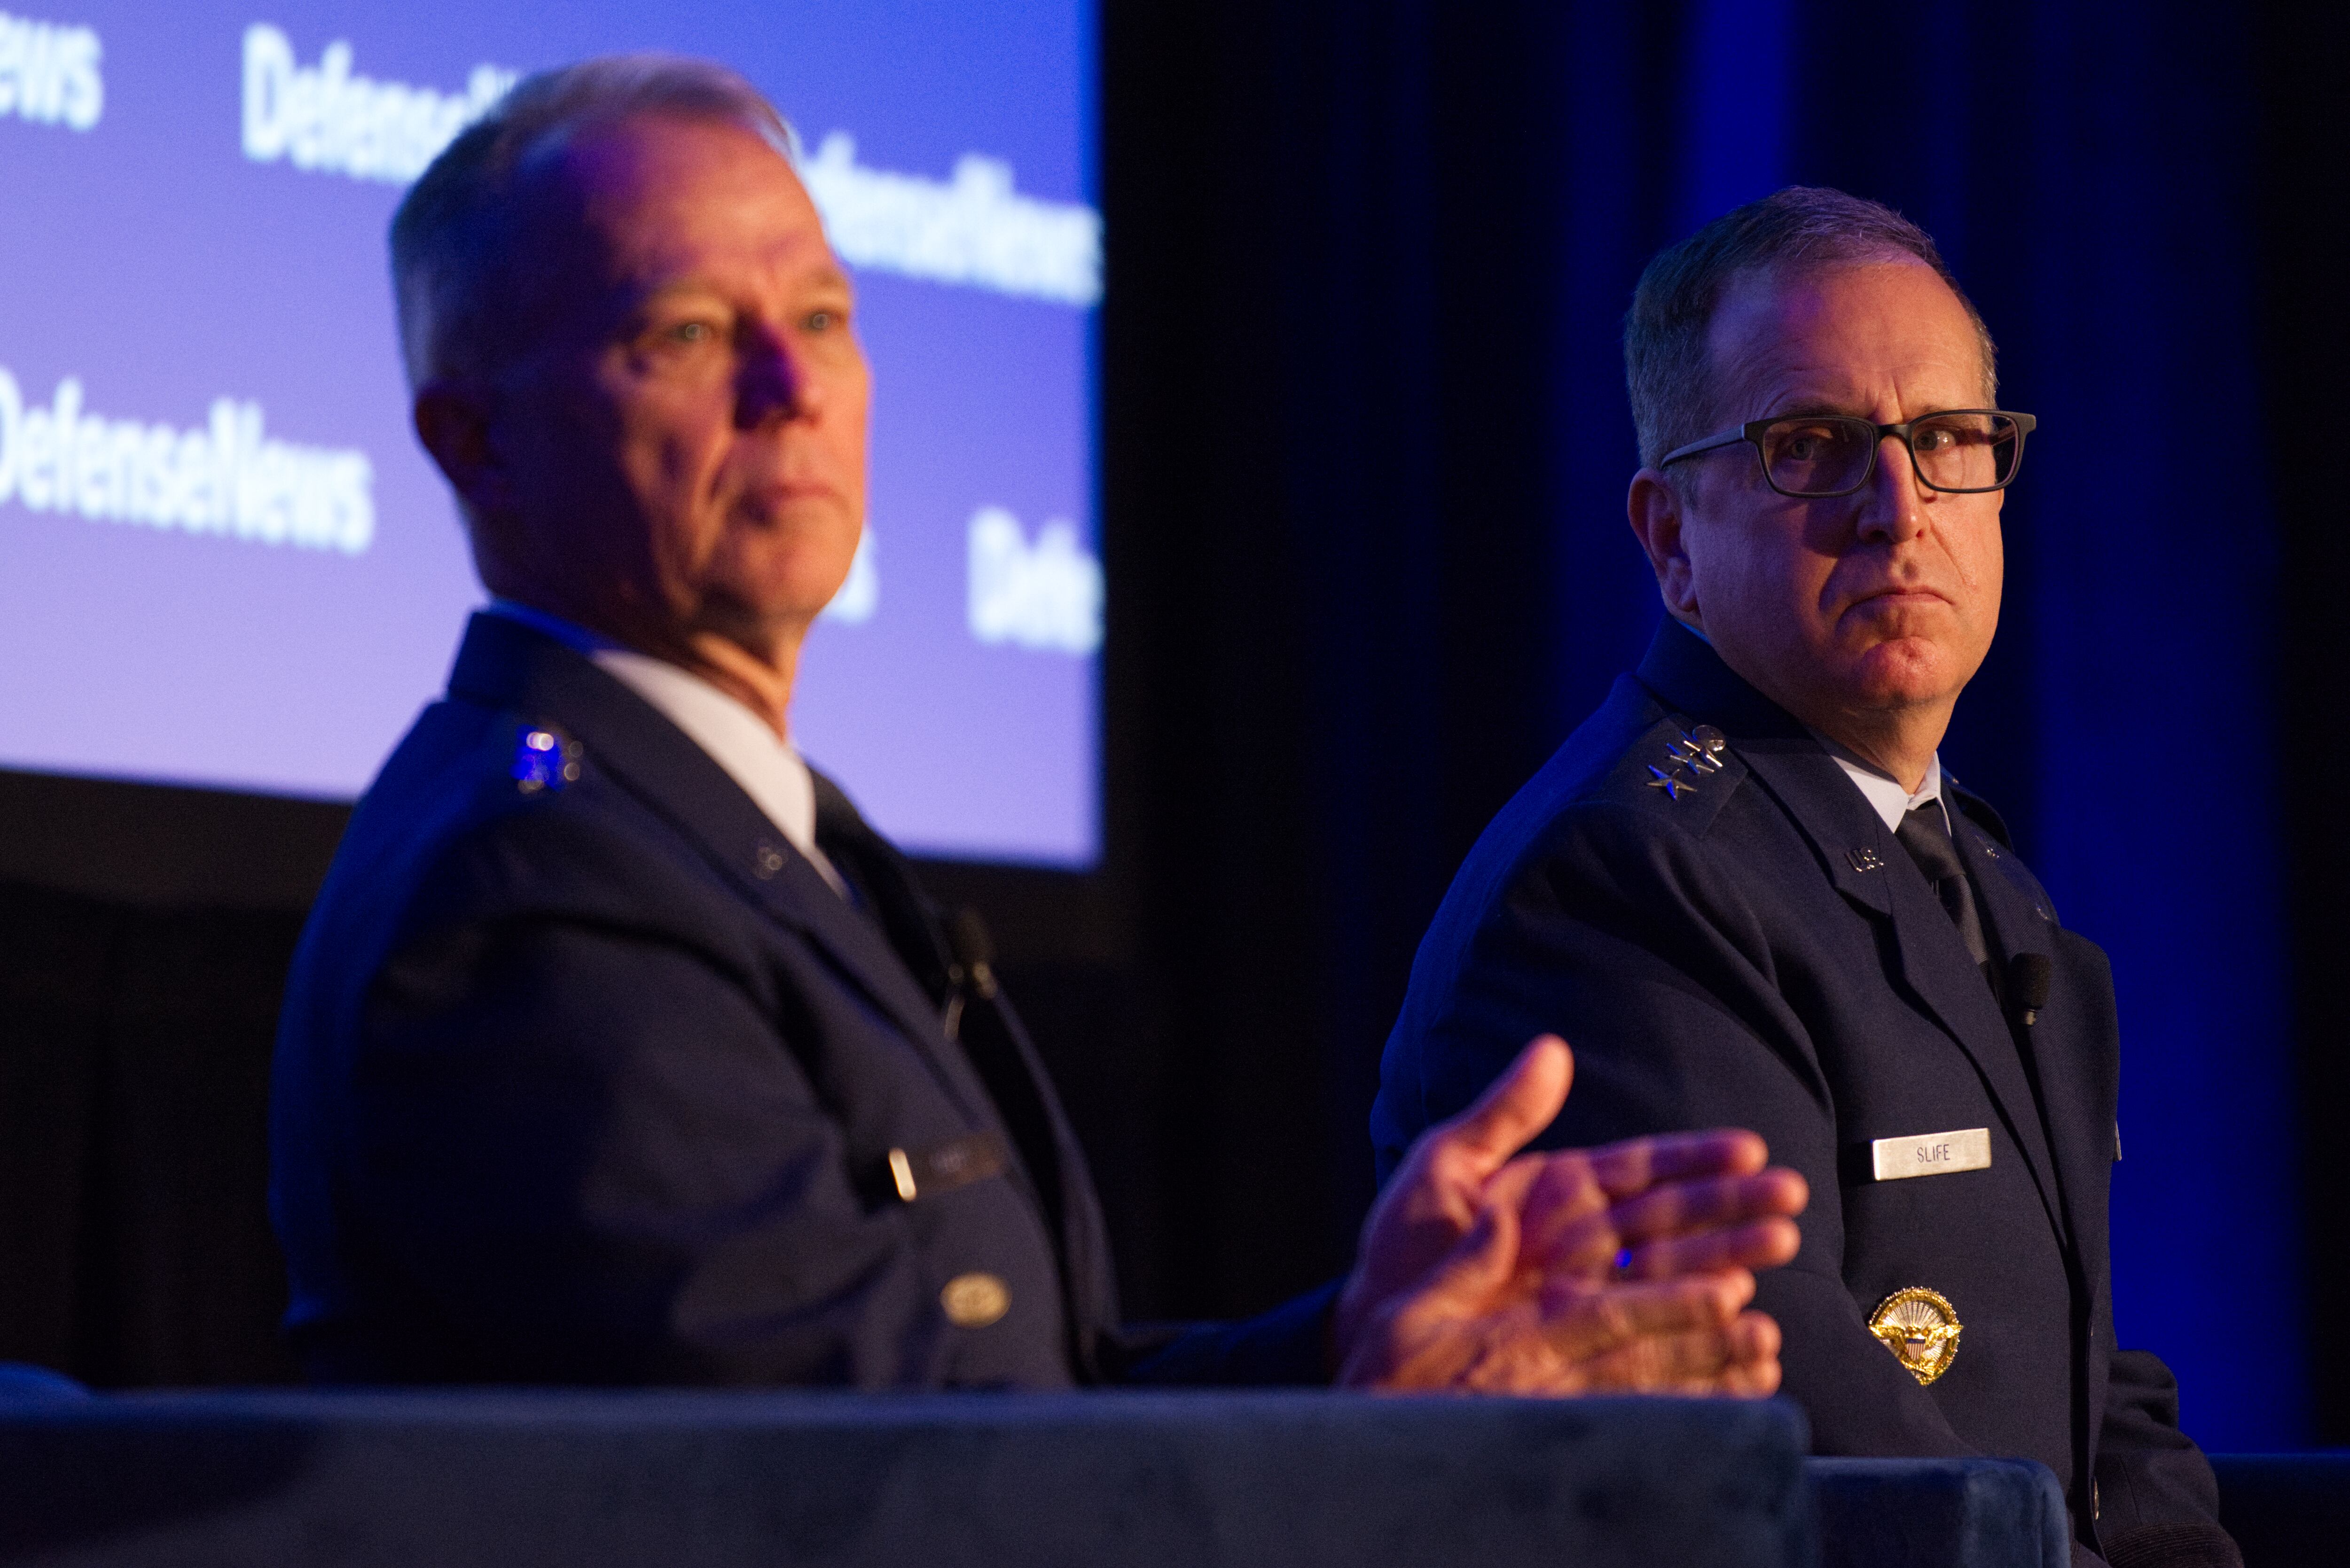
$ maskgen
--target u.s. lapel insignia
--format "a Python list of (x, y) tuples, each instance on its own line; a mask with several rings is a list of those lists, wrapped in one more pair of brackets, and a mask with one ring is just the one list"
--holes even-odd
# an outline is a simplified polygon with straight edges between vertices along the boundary
[(1647, 770), (1653, 775), (1647, 787), (1664, 790), (1669, 799), (1677, 800), (1682, 793), (1693, 793), (1695, 786), (1650, 763)]
[(1873, 846), (1864, 846), (1847, 851), (1847, 858), (1856, 872), (1866, 873), (1882, 869), (1885, 864)]
[(1933, 1383), (1947, 1371), (1954, 1360), (1962, 1327), (1949, 1299), (1927, 1287), (1908, 1287), (1888, 1295), (1869, 1317), (1868, 1327), (1923, 1386)]

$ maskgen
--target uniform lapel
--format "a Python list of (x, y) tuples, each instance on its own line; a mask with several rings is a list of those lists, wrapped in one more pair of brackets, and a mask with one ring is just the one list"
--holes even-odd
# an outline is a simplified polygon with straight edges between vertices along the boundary
[[(1085, 1157), (1041, 1059), (1006, 998), (991, 989), (968, 988), (960, 1029), (961, 1044), (979, 1056), (974, 1065), (1014, 1145), (1031, 1198), (1049, 1218), (1063, 1260), (1075, 1353), (1081, 1367), (1096, 1371), (1097, 1336), (1116, 1322), (1115, 1297), (1104, 1225)], [(838, 866), (853, 865), (874, 896), (882, 922), (896, 927), (898, 944), (931, 950), (921, 961), (925, 969), (964, 961), (943, 949), (934, 909), (899, 850), (868, 826), (841, 791), (820, 773), (816, 775), (819, 842)]]
[(513, 710), (522, 718), (561, 727), (584, 748), (588, 765), (610, 778), (687, 839), (747, 902), (802, 935), (912, 1043), (958, 1108), (981, 1126), (993, 1124), (991, 1103), (962, 1054), (945, 1037), (943, 1016), (873, 923), (841, 899), (723, 768), (663, 715), (588, 659), (546, 635), (505, 618), (485, 613), (473, 617), (449, 684), (452, 696)]
[(2035, 1096), (1999, 1002), (1923, 873), (1832, 757), (1812, 742), (1808, 755), (1793, 747), (1768, 760), (1749, 756), (1750, 763), (1832, 867), (1858, 853), (1882, 863), (1875, 876), (1882, 878), (1902, 981), (1972, 1063), (2028, 1168), (2052, 1222), (2063, 1235), (2069, 1233)]
[(944, 1014), (888, 940), (879, 925), (842, 898), (806, 858), (782, 845), (778, 836), (762, 843), (771, 865), (779, 853), (783, 864), (771, 877), (761, 875), (757, 861), (751, 868), (728, 867), (739, 889), (780, 922), (796, 929), (820, 950), (867, 997), (888, 1012), (919, 1048), (969, 1116), (991, 1122), (990, 1102), (962, 1053), (953, 1047), (945, 1032)]
[[(2104, 1171), (2090, 1165), (2106, 1158), (2106, 1141), (2095, 1131), (2101, 1124), (2096, 1085), (2069, 1052), (2044, 1049), (2038, 1027), (2022, 1025), (2019, 1018), (2011, 1032), (2022, 1064), (2037, 1088), (2046, 1139), (2066, 1221), (2066, 1235), (2077, 1239), (2092, 1232), (2084, 1207), (2103, 1187)], [(1955, 842), (1977, 892), (1993, 961), (2011, 973), (2016, 956), (2035, 955), (2054, 963), (2054, 916), (2038, 885), (2017, 865), (2012, 852), (1970, 815), (1980, 805), (1952, 784), (1950, 790)]]
[(2037, 1105), (2002, 1010), (1923, 873), (1835, 762), (1796, 721), (1739, 678), (1702, 639), (1668, 619), (1640, 670), (1640, 678), (1692, 723), (1705, 722), (1721, 727), (1760, 785), (1773, 796), (1814, 846), (1831, 879), (1848, 898), (1889, 922), (1894, 934), (1900, 981), (1974, 1065), (2032, 1176), (2053, 1224), (2068, 1234)]
[[(2067, 1257), (2087, 1322), (2099, 1322), (2099, 1297), (2109, 1286), (2102, 1263), (2106, 1254), (2106, 1201), (2115, 1064), (2087, 1048), (2086, 1020), (2063, 1011), (2077, 1009), (2080, 991), (2066, 984), (2054, 914), (2036, 879), (2018, 863), (1995, 813), (1944, 774), (1945, 797), (1952, 806), (1953, 838), (1975, 888), (1994, 962), (2010, 967), (2019, 954), (2050, 959), (2055, 985), (2049, 998), (2054, 1007), (2030, 1026), (2017, 1013), (2012, 1032), (2019, 1056), (2034, 1085), (2062, 1211)], [(2076, 1414), (2081, 1437), (2076, 1478), (2094, 1478), (2098, 1436), (2111, 1372), (2103, 1355), (2085, 1356)], [(2088, 1480), (2075, 1479), (2075, 1497), (2089, 1496)]]
[[(1045, 1202), (991, 1094), (964, 1050), (947, 1033), (945, 1013), (913, 969), (920, 955), (902, 956), (885, 932), (880, 910), (864, 911), (843, 899), (714, 760), (635, 692), (562, 642), (504, 617), (484, 613), (473, 617), (448, 685), (451, 696), (511, 711), (521, 720), (560, 728), (582, 747), (587, 764), (669, 823), (748, 903), (803, 937), (847, 983), (897, 1026), (970, 1124), (1002, 1134), (1014, 1149), (1014, 1179), (1061, 1253), (1074, 1345), (1081, 1366), (1091, 1366), (1092, 1341), (1110, 1320), (1115, 1303), (1101, 1222), (1081, 1151), (1023, 1032), (1003, 1010), (1022, 1062), (1045, 1107), (1058, 1174), (1060, 1212)], [(849, 823), (861, 848), (919, 900), (911, 875), (895, 850), (864, 824), (835, 786), (818, 774), (819, 837)]]
[[(904, 954), (904, 968), (940, 971), (959, 961), (944, 950), (933, 905), (899, 850), (868, 826), (836, 784), (817, 773), (818, 839), (837, 863), (863, 882), (876, 901), (874, 929), (896, 927), (895, 951), (912, 947), (928, 950)], [(961, 1034), (969, 1044), (984, 1014), (993, 1015), (1003, 1030), (1009, 1056), (1003, 1064), (1018, 1081), (1006, 1085), (1006, 1098), (1032, 1096), (1044, 1126), (1036, 1131), (1042, 1146), (1024, 1153), (1024, 1163), (1035, 1167), (1051, 1161), (1054, 1186), (1061, 1187), (1076, 1159), (1066, 1117), (1025, 1033), (1000, 994), (966, 991)], [(968, 1065), (970, 1058), (960, 1046), (953, 1054)], [(943, 972), (934, 980), (942, 989), (951, 983)], [(975, 1073), (983, 1085), (986, 1073)]]

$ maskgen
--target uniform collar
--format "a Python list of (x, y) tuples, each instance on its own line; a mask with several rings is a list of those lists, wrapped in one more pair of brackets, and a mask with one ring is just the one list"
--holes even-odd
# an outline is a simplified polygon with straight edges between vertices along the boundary
[[(1942, 774), (1938, 753), (1931, 759), (1919, 790), (1912, 794), (1889, 776), (1814, 729), (1812, 737), (1827, 752), (1866, 800), (1888, 830), (1897, 832), (1908, 814), (1925, 805), (1942, 801)], [(1949, 832), (1952, 826), (1945, 805), (1944, 827)]]
[(484, 611), (528, 627), (578, 652), (592, 657), (597, 651), (621, 648), (621, 644), (573, 621), (504, 597), (493, 597)]
[[(986, 1095), (969, 1062), (945, 1035), (939, 1005), (875, 921), (836, 895), (807, 857), (776, 848), (777, 829), (724, 770), (673, 722), (609, 672), (547, 632), (517, 618), (484, 610), (470, 621), (448, 683), (450, 698), (512, 714), (536, 726), (560, 728), (580, 749), (589, 778), (603, 776), (699, 849), (740, 897), (822, 946), (847, 980), (858, 986), (917, 1044), (943, 1086), (968, 1116), (988, 1117)], [(825, 781), (817, 779), (818, 819), (855, 819), (854, 809)]]
[(1669, 616), (1664, 618), (1637, 673), (1639, 680), (1678, 711), (1721, 724), (1734, 737), (1785, 739), (1805, 736), (1830, 756), (1888, 830), (1897, 830), (1909, 809), (1942, 797), (1942, 774), (1937, 754), (1918, 792), (1913, 794), (1837, 744), (1797, 721), (1732, 670), (1704, 634)]
[(1702, 635), (1669, 616), (1664, 618), (1637, 671), (1637, 678), (1674, 710), (1717, 724), (1735, 736), (1773, 739), (1809, 739), (1804, 726), (1733, 671)]
[(488, 612), (539, 630), (586, 656), (660, 712), (716, 763), (837, 892), (845, 895), (846, 885), (816, 844), (816, 795), (810, 769), (800, 754), (757, 714), (728, 692), (683, 667), (635, 650), (565, 618), (504, 597), (492, 599)]

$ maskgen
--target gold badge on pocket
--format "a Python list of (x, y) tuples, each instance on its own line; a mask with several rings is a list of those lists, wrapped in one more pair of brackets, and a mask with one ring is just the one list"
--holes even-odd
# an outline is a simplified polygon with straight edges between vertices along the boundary
[(992, 1324), (1005, 1315), (1010, 1304), (1010, 1293), (1003, 1281), (992, 1273), (973, 1272), (959, 1275), (949, 1281), (941, 1293), (941, 1303), (950, 1322), (962, 1328), (981, 1328)]
[(1945, 1373), (1954, 1359), (1962, 1327), (1949, 1299), (1926, 1287), (1910, 1287), (1894, 1293), (1879, 1304), (1868, 1320), (1869, 1329), (1896, 1356), (1921, 1385), (1930, 1385)]

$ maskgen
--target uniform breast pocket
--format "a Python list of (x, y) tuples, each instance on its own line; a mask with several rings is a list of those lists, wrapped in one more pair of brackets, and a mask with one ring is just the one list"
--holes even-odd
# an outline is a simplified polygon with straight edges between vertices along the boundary
[(1865, 1143), (1845, 1153), (1840, 1172), (1847, 1258), (1906, 1259), (1920, 1267), (1957, 1237), (1970, 1236), (1979, 1225), (1996, 1184), (1990, 1157), (1971, 1160), (1970, 1150), (1945, 1151), (1939, 1144), (1908, 1140), (1898, 1175), (1878, 1176), (1881, 1160)]

